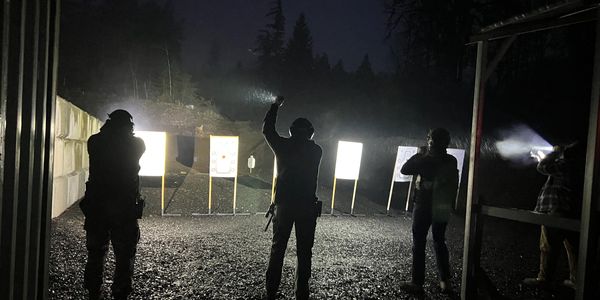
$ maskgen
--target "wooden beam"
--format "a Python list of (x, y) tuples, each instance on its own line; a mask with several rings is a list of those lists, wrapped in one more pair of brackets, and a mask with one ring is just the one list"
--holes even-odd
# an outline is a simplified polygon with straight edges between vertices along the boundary
[(590, 109), (585, 172), (580, 234), (580, 241), (578, 254), (578, 258), (576, 299), (593, 299), (593, 289), (598, 289), (597, 282), (593, 282), (594, 277), (593, 271), (596, 259), (595, 257), (598, 235), (598, 197), (600, 197), (598, 186), (600, 183), (599, 177), (600, 141), (599, 135), (600, 115), (600, 8), (594, 12), (599, 16), (596, 25), (595, 53), (594, 58)]
[(535, 213), (531, 211), (518, 209), (494, 207), (482, 205), (481, 212), (483, 215), (531, 224), (546, 225), (550, 227), (564, 229), (572, 231), (579, 231), (580, 227), (580, 221), (575, 219), (560, 217), (544, 214)]
[(512, 35), (507, 39), (503, 42), (500, 48), (488, 66), (486, 70), (485, 77), (484, 77), (486, 82), (487, 82), (506, 53), (512, 44), (516, 39), (518, 35)]
[(519, 35), (541, 31), (568, 26), (582, 23), (591, 22), (597, 20), (597, 16), (594, 10), (589, 10), (589, 8), (577, 13), (572, 14), (562, 17), (556, 17), (549, 19), (543, 19), (536, 21), (517, 23), (486, 32), (474, 35), (470, 38), (470, 42), (469, 44), (481, 41), (491, 41), (515, 35)]
[(486, 73), (488, 40), (478, 42), (474, 93), (472, 122), (468, 180), (466, 206), (462, 277), (461, 292), (461, 299), (476, 299), (477, 293), (476, 275), (479, 261), (480, 247), (477, 236), (479, 232), (477, 206), (477, 179), (482, 133), (483, 108), (485, 95), (485, 88), (486, 82), (484, 77)]

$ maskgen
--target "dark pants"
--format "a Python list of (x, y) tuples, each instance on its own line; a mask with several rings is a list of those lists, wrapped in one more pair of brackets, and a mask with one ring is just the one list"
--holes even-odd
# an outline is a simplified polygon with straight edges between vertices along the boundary
[(266, 288), (269, 299), (273, 299), (277, 293), (280, 283), (283, 263), (288, 241), (293, 226), (295, 227), (297, 255), (296, 282), (295, 287), (296, 299), (309, 299), (309, 279), (311, 275), (311, 266), (312, 250), (316, 227), (316, 216), (312, 207), (308, 208), (296, 208), (277, 206), (273, 220), (273, 236), (269, 263), (266, 275)]
[(445, 240), (445, 234), (447, 223), (432, 222), (432, 212), (430, 203), (420, 203), (417, 201), (413, 210), (413, 220), (412, 227), (413, 241), (412, 252), (413, 256), (412, 271), (412, 282), (418, 285), (423, 285), (425, 277), (425, 256), (426, 240), (430, 226), (432, 231), (434, 247), (440, 280), (445, 281), (450, 278), (449, 261), (449, 255)]
[(86, 289), (93, 293), (99, 292), (103, 281), (103, 273), (105, 260), (108, 250), (109, 242), (112, 243), (113, 249), (115, 256), (115, 270), (112, 287), (112, 294), (117, 299), (124, 299), (132, 292), (132, 280), (136, 248), (140, 235), (139, 228), (137, 220), (131, 220), (119, 222), (113, 222), (107, 221), (101, 218), (86, 218), (84, 227), (86, 231), (86, 245), (88, 253), (88, 257), (84, 275), (84, 284)]

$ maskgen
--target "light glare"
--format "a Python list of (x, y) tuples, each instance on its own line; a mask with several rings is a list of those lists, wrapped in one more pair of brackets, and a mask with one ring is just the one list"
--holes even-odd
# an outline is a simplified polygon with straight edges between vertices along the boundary
[(139, 172), (139, 176), (164, 176), (165, 172), (166, 142), (166, 132), (142, 131), (135, 131), (135, 135), (143, 140), (145, 144), (146, 150), (139, 162), (141, 168)]
[(363, 144), (355, 142), (339, 141), (338, 146), (337, 157), (336, 162), (335, 177), (339, 179), (346, 179), (357, 180), (359, 175)]

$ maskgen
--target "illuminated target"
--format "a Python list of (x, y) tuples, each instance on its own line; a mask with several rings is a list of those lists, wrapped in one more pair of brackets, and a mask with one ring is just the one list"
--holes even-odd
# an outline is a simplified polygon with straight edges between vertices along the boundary
[(134, 136), (141, 138), (145, 144), (146, 150), (139, 162), (141, 168), (139, 172), (139, 176), (163, 176), (165, 173), (166, 141), (166, 132), (140, 131), (136, 131)]
[(237, 177), (238, 155), (239, 137), (235, 136), (210, 136), (210, 177)]
[(336, 164), (335, 173), (335, 177), (339, 179), (344, 179), (357, 180), (359, 176), (363, 144), (355, 142), (339, 141), (338, 146)]

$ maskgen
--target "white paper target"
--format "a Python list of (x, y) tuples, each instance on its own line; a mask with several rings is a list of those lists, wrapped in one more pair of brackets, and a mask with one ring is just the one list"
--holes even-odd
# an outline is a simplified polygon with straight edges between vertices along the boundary
[(408, 159), (417, 153), (418, 149), (417, 147), (398, 146), (396, 161), (395, 162), (394, 173), (393, 177), (395, 182), (410, 182), (412, 178), (412, 175), (405, 175), (400, 172), (401, 169)]
[(210, 136), (210, 176), (215, 177), (237, 177), (238, 155), (239, 136)]

